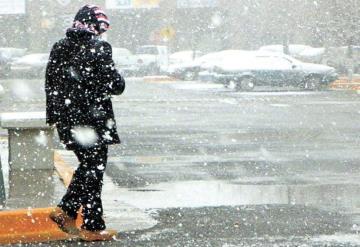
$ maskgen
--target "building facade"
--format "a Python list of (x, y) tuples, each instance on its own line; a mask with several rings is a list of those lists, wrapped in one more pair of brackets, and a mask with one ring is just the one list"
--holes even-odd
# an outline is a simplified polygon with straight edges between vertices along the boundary
[[(155, 44), (168, 45), (172, 51), (191, 49), (200, 50), (204, 52), (225, 49), (257, 49), (260, 45), (275, 44), (281, 44), (285, 39), (292, 43), (298, 43), (316, 46), (335, 46), (346, 45), (350, 42), (358, 45), (360, 33), (359, 11), (356, 0), (343, 1), (331, 0), (306, 1), (300, 0), (156, 0), (94, 0), (90, 2), (99, 5), (106, 9), (112, 23), (111, 29), (107, 34), (107, 38), (114, 46), (127, 48), (134, 51), (138, 45)], [(8, 1), (0, 0), (0, 29), (2, 35), (0, 39), (0, 47), (18, 47), (27, 48), (32, 52), (44, 52), (49, 50), (54, 42), (64, 36), (66, 28), (70, 27), (74, 16), (77, 10), (89, 1), (79, 0), (16, 0)]]

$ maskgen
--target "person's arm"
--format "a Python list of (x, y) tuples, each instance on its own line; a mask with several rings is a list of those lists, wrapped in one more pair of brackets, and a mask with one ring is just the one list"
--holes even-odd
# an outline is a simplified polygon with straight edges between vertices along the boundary
[(56, 81), (57, 76), (58, 62), (56, 58), (55, 52), (57, 44), (55, 44), (52, 49), (50, 55), (47, 65), (46, 69), (45, 80), (46, 105), (46, 121), (49, 125), (53, 125), (56, 124), (57, 120), (56, 113), (56, 105), (55, 107), (56, 98), (55, 96), (57, 92)]
[(119, 95), (123, 93), (125, 89), (125, 80), (120, 74), (115, 67), (114, 62), (112, 58), (112, 48), (110, 44), (104, 41), (102, 41), (100, 48), (98, 65), (100, 76), (100, 81), (106, 94), (115, 95)]

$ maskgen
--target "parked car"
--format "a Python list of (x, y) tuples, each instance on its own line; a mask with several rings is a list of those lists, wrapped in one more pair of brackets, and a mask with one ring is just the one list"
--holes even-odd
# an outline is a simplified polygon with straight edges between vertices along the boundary
[(165, 71), (169, 64), (169, 57), (168, 50), (167, 46), (147, 45), (141, 46), (136, 50), (135, 58), (137, 62), (136, 67), (136, 73), (140, 75), (151, 75), (158, 74), (163, 71)]
[(286, 55), (280, 53), (264, 52), (254, 52), (250, 51), (241, 54), (229, 56), (216, 64), (213, 70), (208, 70), (201, 73), (200, 78), (204, 80), (211, 80), (219, 83), (228, 84), (234, 81), (236, 90), (243, 90), (248, 91), (252, 90), (257, 86), (297, 86), (309, 90), (317, 90), (325, 88), (332, 82), (336, 80), (338, 76), (334, 68), (319, 64), (305, 63)]
[[(289, 47), (289, 55), (304, 62), (319, 63), (321, 63), (323, 54), (324, 54), (325, 50), (325, 48), (315, 48), (311, 46), (298, 44), (290, 44)], [(275, 52), (284, 54), (284, 46), (282, 45), (266, 45), (268, 46), (263, 46), (259, 48), (259, 51), (270, 52)]]
[(137, 61), (133, 54), (128, 49), (124, 48), (115, 48), (114, 46), (113, 51), (113, 59), (117, 68), (122, 74), (124, 76), (130, 76), (134, 75), (137, 68)]
[(167, 69), (166, 68), (166, 73), (171, 76), (175, 77), (182, 80), (191, 80), (195, 79), (196, 75), (191, 69), (189, 69), (188, 73), (181, 71), (182, 67), (187, 67), (188, 64), (190, 68), (193, 63), (194, 65), (195, 60), (202, 56), (202, 52), (198, 51), (186, 50), (187, 51), (182, 51), (176, 52), (170, 55), (169, 60), (169, 65)]
[(190, 50), (183, 50), (185, 51), (180, 51), (173, 53), (169, 56), (169, 65), (173, 65), (180, 64), (187, 62), (190, 62), (203, 55), (201, 51), (195, 50), (196, 51)]
[[(310, 49), (314, 47), (312, 47), (307, 45), (297, 44), (290, 44), (289, 47), (289, 55), (290, 55), (294, 57), (298, 56), (300, 53), (307, 49)], [(274, 45), (269, 45), (263, 46), (259, 48), (259, 51), (269, 52), (273, 52), (284, 53), (284, 47), (285, 46), (276, 44)]]
[(25, 55), (27, 50), (28, 49), (21, 48), (5, 47), (0, 47), (0, 52), (7, 54), (5, 55), (12, 59), (21, 57)]
[(199, 72), (206, 70), (211, 70), (216, 64), (224, 59), (228, 56), (232, 54), (241, 54), (245, 51), (239, 50), (226, 50), (222, 51), (210, 53), (199, 57), (192, 61), (182, 62), (184, 63), (174, 64), (170, 65), (167, 71), (168, 75), (183, 80), (193, 80), (198, 79)]
[(3, 78), (9, 76), (10, 72), (10, 66), (11, 62), (15, 60), (17, 58), (24, 55), (26, 53), (26, 49), (15, 48), (7, 47), (1, 47), (0, 50), (0, 78)]
[(45, 74), (46, 66), (49, 58), (49, 54), (45, 53), (36, 53), (32, 54), (29, 54), (19, 58), (12, 62), (10, 66), (10, 72), (12, 76), (21, 77), (25, 77), (34, 78), (32, 77), (40, 78), (44, 76)]

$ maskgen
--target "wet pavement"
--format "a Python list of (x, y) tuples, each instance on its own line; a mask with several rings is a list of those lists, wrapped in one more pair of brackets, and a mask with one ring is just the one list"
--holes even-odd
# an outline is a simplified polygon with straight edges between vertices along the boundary
[[(295, 89), (261, 88), (254, 92), (241, 93), (215, 84), (191, 82), (146, 83), (139, 79), (129, 80), (125, 96), (113, 98), (119, 131), (124, 144), (111, 147), (107, 174), (117, 186), (115, 199), (145, 211), (159, 222), (149, 230), (122, 232), (118, 241), (103, 244), (107, 246), (360, 246), (359, 228), (360, 222), (360, 145), (360, 99), (357, 92), (329, 91), (319, 92), (301, 92)], [(31, 84), (32, 92), (27, 99), (24, 92), (17, 93), (7, 90), (10, 100), (3, 100), (2, 111), (33, 109), (44, 109), (43, 96), (36, 92), (42, 88), (41, 81), (24, 81), (20, 86)], [(79, 246), (79, 243), (59, 243), (58, 246)], [(8, 86), (15, 81), (3, 83), (4, 88), (12, 88)], [(99, 246), (83, 243), (84, 246)]]

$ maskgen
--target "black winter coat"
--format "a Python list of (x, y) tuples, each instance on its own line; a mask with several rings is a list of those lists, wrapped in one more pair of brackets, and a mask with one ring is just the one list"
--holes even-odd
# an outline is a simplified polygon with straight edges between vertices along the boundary
[(85, 30), (69, 29), (66, 34), (66, 37), (55, 43), (52, 49), (46, 71), (46, 83), (45, 87), (46, 95), (46, 103), (47, 123), (50, 125), (56, 125), (60, 139), (68, 149), (85, 148), (83, 147), (105, 144), (112, 144), (121, 143), (117, 133), (114, 115), (111, 100), (111, 95), (119, 95), (125, 90), (125, 81), (115, 68), (112, 56), (112, 49), (110, 44), (105, 41), (97, 39), (90, 33)]

